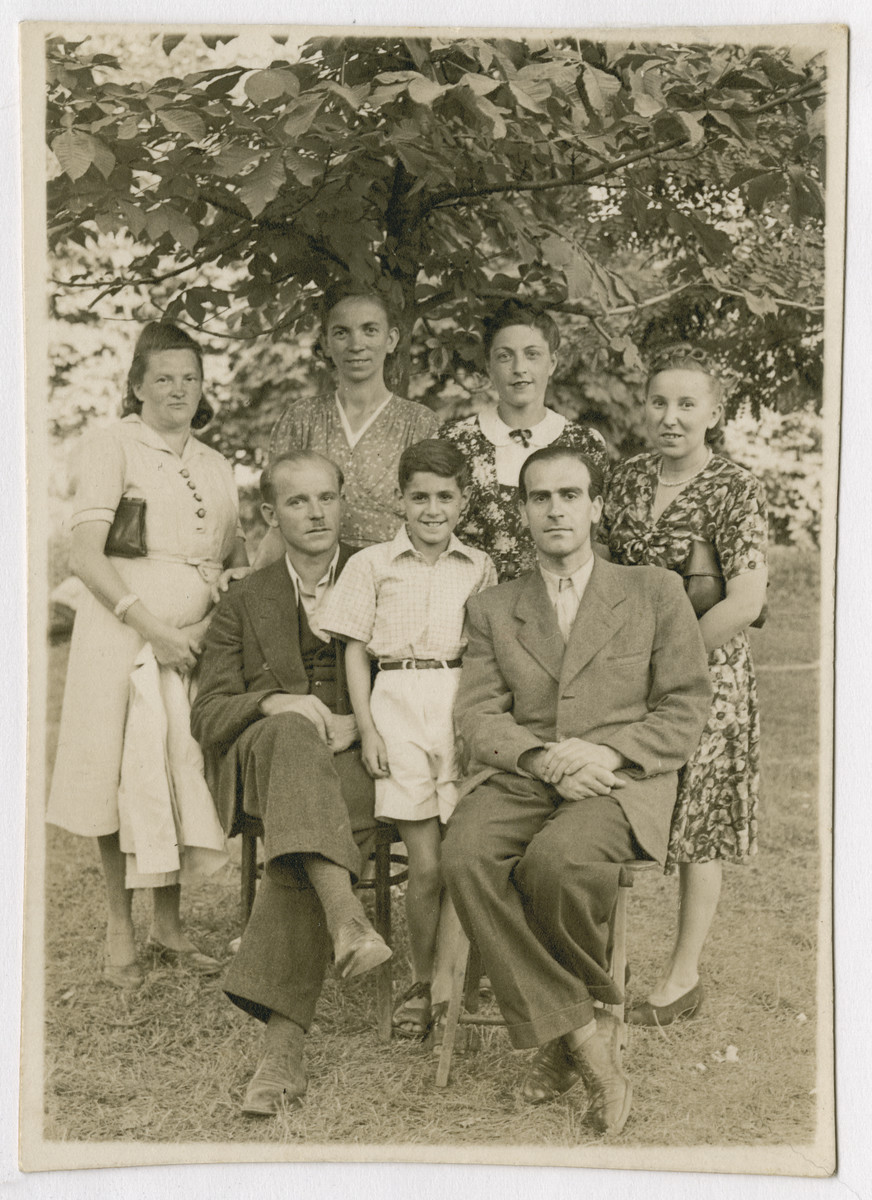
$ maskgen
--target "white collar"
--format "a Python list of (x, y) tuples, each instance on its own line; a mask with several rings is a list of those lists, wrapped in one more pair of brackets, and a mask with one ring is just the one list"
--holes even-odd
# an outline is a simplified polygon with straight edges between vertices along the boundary
[(172, 454), (185, 461), (205, 451), (204, 445), (190, 432), (181, 453), (177, 454), (168, 444), (159, 432), (153, 429), (143, 421), (139, 413), (131, 413), (122, 418), (122, 424), (131, 430), (132, 434), (136, 439), (152, 448)]
[[(409, 536), (407, 528), (404, 522), (390, 543), (391, 549), (390, 556), (392, 560), (406, 553), (411, 553), (420, 557), (420, 553), (413, 544)], [(452, 531), (448, 545), (440, 557), (447, 554), (459, 554), (471, 560), (471, 556), (462, 542), (461, 542)]]
[[(316, 595), (318, 589), (322, 587), (332, 587), (335, 581), (336, 572), (339, 555), (339, 547), (338, 544), (327, 570), (316, 586)], [(295, 595), (298, 603), (303, 589), (302, 582), (286, 550), (285, 557), (285, 562), (295, 591)]]
[(352, 430), (346, 413), (339, 399), (338, 393), (335, 393), (334, 399), (338, 410), (343, 430), (349, 447), (353, 448), (363, 436), (393, 398), (393, 394), (389, 395), (367, 419), (361, 427), (355, 431)]
[[(511, 437), (512, 428), (503, 421), (496, 406), (488, 406), (478, 414), (479, 427), (486, 438), (495, 446), (502, 446), (515, 444), (517, 440)], [(554, 411), (546, 408), (544, 417), (529, 429), (532, 435), (531, 442), (538, 447), (548, 445), (560, 435), (567, 423), (566, 418)]]
[(547, 589), (552, 596), (556, 596), (559, 589), (559, 583), (561, 579), (568, 578), (572, 580), (574, 589), (578, 595), (582, 596), (592, 573), (595, 561), (595, 555), (592, 551), (589, 559), (573, 573), (569, 575), (560, 574), (550, 571), (540, 564), (539, 568)]

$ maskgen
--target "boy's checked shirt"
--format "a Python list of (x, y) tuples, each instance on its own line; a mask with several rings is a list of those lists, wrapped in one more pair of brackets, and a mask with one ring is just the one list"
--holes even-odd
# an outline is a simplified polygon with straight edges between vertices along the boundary
[(409, 658), (451, 660), (461, 657), (466, 645), (463, 629), (466, 602), (469, 596), (497, 584), (496, 569), (487, 553), (463, 544), (452, 534), (448, 547), (431, 566), (413, 546), (404, 525), (391, 541), (364, 548), (349, 559), (319, 617), (322, 628), (338, 636), (364, 642), (371, 655), (384, 661)]

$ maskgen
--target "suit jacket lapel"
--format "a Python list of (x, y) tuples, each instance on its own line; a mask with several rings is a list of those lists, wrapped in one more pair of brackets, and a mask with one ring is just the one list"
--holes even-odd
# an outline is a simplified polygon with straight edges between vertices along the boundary
[(306, 677), (299, 645), (299, 631), (295, 591), (283, 556), (252, 579), (257, 582), (257, 587), (250, 587), (246, 602), (256, 634), (264, 655), (264, 664), (273, 674), (283, 689), (293, 692), (299, 690), (301, 682), (305, 685)]
[(556, 680), (560, 679), (565, 648), (553, 606), (550, 600), (542, 577), (538, 569), (534, 569), (526, 578), (523, 590), (515, 606), (514, 615), (521, 624), (518, 640), (532, 657)]
[(565, 651), (560, 678), (565, 684), (575, 678), (624, 623), (621, 607), (626, 597), (615, 568), (597, 557), (592, 574), (579, 605), (578, 612)]

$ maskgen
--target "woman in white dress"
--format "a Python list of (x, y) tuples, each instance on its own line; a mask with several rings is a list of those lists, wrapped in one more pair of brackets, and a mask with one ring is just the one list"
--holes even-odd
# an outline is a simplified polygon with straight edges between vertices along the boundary
[[(179, 872), (137, 875), (137, 862), (124, 851), (153, 849), (147, 827), (139, 846), (123, 845), (131, 824), (142, 829), (143, 807), (161, 787), (168, 800), (170, 850), (178, 858), (183, 878), (195, 857), (207, 871), (223, 860), (221, 834), (214, 808), (206, 804), (201, 759), (188, 727), (187, 696), (178, 684), (194, 670), (213, 606), (213, 589), (223, 569), (247, 564), (231, 464), (191, 434), (210, 420), (212, 409), (202, 397), (203, 369), (201, 348), (182, 330), (168, 323), (153, 323), (142, 330), (130, 369), (123, 419), (82, 439), (74, 467), (75, 499), (72, 521), (71, 568), (88, 588), (78, 608), (72, 638), (58, 746), (47, 819), (73, 833), (98, 839), (106, 885), (108, 914), (104, 968), (106, 981), (123, 988), (137, 988), (144, 980), (137, 957), (129, 887), (153, 886), (154, 916), (148, 945), (154, 957), (216, 974), (221, 964), (195, 948), (181, 926)], [(138, 778), (143, 756), (131, 753), (131, 673), (150, 664), (158, 708), (167, 697), (166, 710), (150, 714), (152, 728), (165, 728), (165, 756), (157, 755), (156, 771), (164, 778)], [(122, 497), (145, 500), (145, 554), (136, 558), (106, 554), (107, 538)], [(126, 739), (130, 770), (123, 764)]]

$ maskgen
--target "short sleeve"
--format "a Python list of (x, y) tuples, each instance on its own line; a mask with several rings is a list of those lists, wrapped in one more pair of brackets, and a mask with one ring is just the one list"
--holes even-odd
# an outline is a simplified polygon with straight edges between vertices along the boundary
[(348, 560), (319, 615), (319, 624), (324, 631), (339, 637), (367, 643), (371, 640), (375, 624), (377, 593), (373, 564), (370, 557), (364, 552), (359, 552)]
[(308, 444), (307, 432), (304, 422), (300, 420), (299, 401), (289, 405), (272, 429), (268, 450), (269, 459), (273, 460), (295, 449), (306, 449)]
[(716, 546), (725, 578), (730, 579), (736, 576), (765, 566), (768, 528), (765, 498), (762, 486), (752, 475), (743, 472), (723, 509), (723, 519), (717, 532)]
[(435, 415), (429, 408), (419, 404), (420, 414), (416, 414), (416, 420), (413, 432), (415, 442), (440, 436), (439, 424)]
[(97, 520), (112, 523), (119, 503), (124, 493), (126, 466), (126, 459), (121, 439), (108, 430), (84, 437), (74, 451), (71, 463), (71, 474), (75, 492), (74, 506), (70, 523), (71, 529), (82, 523)]

